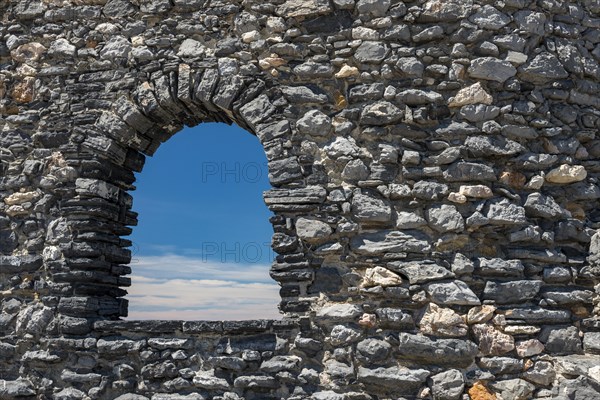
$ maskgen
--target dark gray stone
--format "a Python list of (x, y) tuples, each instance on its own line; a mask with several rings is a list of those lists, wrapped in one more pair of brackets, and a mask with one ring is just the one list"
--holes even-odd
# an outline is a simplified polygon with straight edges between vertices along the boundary
[(582, 353), (582, 342), (577, 328), (573, 326), (545, 326), (542, 330), (539, 336), (539, 340), (544, 343), (546, 351), (555, 355), (578, 354)]
[(388, 342), (379, 339), (369, 338), (371, 339), (366, 339), (358, 343), (356, 348), (357, 352), (357, 357), (365, 363), (377, 363), (385, 360), (390, 352), (392, 347)]
[(563, 79), (568, 77), (568, 73), (564, 68), (556, 56), (549, 53), (541, 53), (534, 58), (526, 65), (520, 68), (520, 71), (519, 75), (521, 79), (538, 84), (542, 84), (556, 80)]
[(478, 79), (490, 80), (502, 83), (508, 79), (516, 75), (517, 71), (515, 67), (510, 62), (497, 59), (493, 57), (481, 57), (473, 60), (468, 70), (469, 75), (473, 78)]
[(484, 300), (493, 300), (498, 304), (521, 304), (534, 299), (539, 292), (543, 284), (541, 281), (521, 280), (522, 281), (500, 282), (488, 281), (486, 284), (483, 295)]
[(424, 369), (410, 370), (412, 369), (402, 369), (395, 367), (384, 368), (382, 367), (373, 369), (362, 367), (358, 367), (357, 380), (368, 387), (386, 391), (392, 391), (395, 393), (400, 393), (406, 395), (415, 395), (419, 388), (426, 380), (431, 373)]
[(538, 217), (548, 219), (558, 219), (567, 217), (569, 215), (567, 211), (560, 207), (551, 196), (546, 196), (540, 193), (533, 193), (528, 196), (524, 206), (527, 215), (534, 217)]
[(398, 357), (402, 359), (414, 361), (432, 365), (446, 366), (465, 367), (471, 364), (478, 353), (478, 348), (476, 344), (468, 340), (452, 339), (431, 339), (424, 336), (411, 334), (402, 332), (399, 335)]
[(365, 41), (358, 47), (354, 55), (357, 62), (362, 63), (381, 63), (385, 59), (389, 52), (389, 49), (387, 45), (380, 42), (369, 41)]

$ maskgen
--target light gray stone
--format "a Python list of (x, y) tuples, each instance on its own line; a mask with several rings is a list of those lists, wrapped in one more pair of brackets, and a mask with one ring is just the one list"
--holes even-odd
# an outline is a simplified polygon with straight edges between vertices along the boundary
[(424, 22), (443, 22), (456, 21), (469, 15), (473, 6), (473, 0), (428, 0), (423, 7), (423, 11), (419, 17), (419, 21)]
[(511, 18), (494, 7), (490, 5), (484, 5), (473, 15), (469, 19), (476, 24), (481, 28), (495, 31), (505, 26), (511, 22)]
[(361, 234), (351, 239), (350, 248), (354, 251), (360, 254), (369, 254), (400, 253), (405, 252), (412, 253), (427, 253), (431, 249), (430, 238), (425, 234), (419, 231), (410, 230), (402, 231), (380, 230), (382, 231)]
[(345, 346), (360, 340), (362, 335), (360, 330), (352, 327), (341, 325), (335, 325), (329, 335), (328, 339), (332, 345), (337, 346)]
[(296, 222), (296, 231), (299, 237), (304, 240), (311, 241), (318, 241), (322, 239), (328, 239), (331, 234), (333, 230), (328, 224), (323, 222), (316, 219), (300, 217)]
[(408, 89), (404, 90), (397, 94), (396, 99), (399, 103), (403, 103), (409, 105), (424, 105), (434, 103), (440, 103), (444, 101), (443, 95), (433, 91), (426, 91), (418, 89)]
[(451, 205), (443, 204), (434, 206), (428, 209), (426, 215), (430, 227), (441, 233), (456, 231), (462, 231), (464, 228), (464, 219), (458, 211), (455, 206)]
[(457, 280), (451, 282), (437, 283), (431, 283), (426, 286), (426, 290), (432, 301), (440, 305), (481, 305), (481, 302), (472, 290), (464, 282)]
[(451, 369), (452, 370), (445, 371), (430, 377), (430, 384), (432, 391), (433, 400), (459, 400), (462, 396), (464, 390), (465, 384), (463, 376), (459, 370)]
[(375, 17), (382, 17), (386, 16), (386, 13), (390, 7), (391, 1), (389, 0), (359, 0), (356, 5), (357, 11), (361, 14), (370, 14)]
[(398, 107), (391, 103), (386, 101), (380, 101), (368, 105), (363, 109), (360, 120), (361, 124), (368, 125), (387, 125), (398, 121), (403, 118), (404, 114)]
[(277, 15), (289, 18), (292, 17), (311, 17), (332, 11), (329, 1), (325, 0), (288, 0), (277, 8)]
[(306, 113), (302, 118), (297, 121), (296, 126), (299, 132), (305, 134), (316, 136), (327, 136), (330, 132), (332, 128), (331, 119), (327, 115), (322, 112), (318, 110), (311, 110)]
[(132, 48), (130, 41), (124, 37), (120, 36), (115, 36), (109, 40), (100, 52), (100, 56), (105, 59), (109, 60), (122, 59), (127, 59)]
[(403, 75), (407, 77), (418, 78), (422, 77), (425, 69), (424, 65), (418, 58), (414, 57), (400, 57), (396, 63), (396, 67)]
[(442, 280), (454, 277), (454, 273), (439, 265), (434, 262), (424, 260), (426, 261), (412, 262), (397, 261), (386, 264), (389, 269), (407, 277), (411, 285), (414, 284), (418, 284), (438, 280)]
[(523, 400), (530, 399), (536, 387), (532, 384), (522, 379), (512, 379), (510, 380), (503, 380), (495, 381), (490, 383), (490, 387), (495, 391), (499, 393), (503, 398), (510, 398), (516, 400)]
[(391, 206), (383, 199), (378, 198), (370, 194), (357, 193), (353, 195), (352, 208), (353, 214), (358, 221), (369, 222), (387, 222), (391, 220)]
[(490, 203), (486, 217), (489, 219), (489, 223), (496, 225), (519, 225), (527, 223), (526, 213), (524, 208), (513, 203), (506, 199), (494, 200)]
[(352, 160), (347, 163), (342, 172), (342, 178), (346, 180), (355, 181), (364, 180), (369, 177), (370, 173), (368, 168), (362, 160)]
[(333, 305), (326, 306), (318, 310), (316, 316), (322, 318), (346, 320), (352, 320), (359, 316), (362, 312), (361, 308), (355, 305), (351, 304), (331, 304)]
[(416, 395), (418, 389), (425, 381), (430, 374), (430, 372), (424, 369), (410, 370), (412, 369), (403, 369), (396, 367), (383, 368), (383, 367), (373, 369), (359, 366), (357, 375), (358, 381), (369, 387), (378, 389), (391, 390), (395, 393), (401, 393), (405, 395)]

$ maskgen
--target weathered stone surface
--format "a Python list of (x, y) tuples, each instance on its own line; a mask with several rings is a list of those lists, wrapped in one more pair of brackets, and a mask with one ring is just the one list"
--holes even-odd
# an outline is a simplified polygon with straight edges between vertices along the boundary
[(35, 391), (33, 387), (32, 383), (27, 380), (21, 379), (16, 380), (3, 380), (3, 382), (0, 386), (0, 395), (8, 399), (11, 398), (17, 398), (22, 397), (31, 396), (35, 395)]
[(545, 196), (539, 193), (533, 193), (528, 196), (524, 206), (526, 213), (534, 217), (538, 217), (550, 219), (554, 219), (563, 218), (569, 216), (568, 212), (559, 206), (551, 196)]
[(587, 176), (587, 172), (583, 166), (577, 165), (573, 166), (564, 164), (559, 167), (550, 171), (545, 177), (545, 180), (548, 182), (558, 184), (567, 184), (577, 182), (584, 180)]
[(558, 59), (552, 54), (544, 52), (536, 56), (527, 64), (520, 68), (520, 72), (519, 74), (522, 79), (535, 83), (540, 84), (546, 83), (555, 80), (566, 78), (568, 74)]
[(496, 225), (520, 225), (527, 222), (526, 213), (524, 208), (512, 203), (506, 199), (496, 200), (490, 203), (487, 214), (490, 223)]
[(554, 380), (556, 375), (554, 367), (552, 363), (547, 361), (539, 361), (534, 364), (533, 368), (528, 370), (523, 374), (523, 378), (530, 382), (539, 385), (545, 386), (549, 386)]
[(583, 347), (585, 352), (587, 353), (600, 354), (600, 332), (585, 332), (583, 340)]
[[(599, 184), (600, 42), (597, 2), (426, 0), (408, 2), (385, 0), (236, 1), (176, 0), (78, 0), (74, 1), (10, 0), (1, 4), (4, 25), (0, 24), (0, 346), (0, 398), (195, 400), (285, 399), (516, 398), (596, 399), (600, 380), (596, 286), (600, 277)], [(147, 158), (181, 128), (207, 122), (235, 124), (257, 136), (266, 156), (272, 188), (263, 195), (272, 215), (274, 260), (270, 274), (278, 283), (284, 319), (240, 321), (126, 321), (128, 302), (176, 303), (161, 291), (140, 294), (139, 280), (127, 277), (133, 267), (130, 234), (140, 217), (134, 186)], [(239, 275), (223, 269), (221, 278), (200, 279), (203, 297), (232, 279), (231, 289), (243, 294), (258, 290), (275, 294), (249, 268)], [(216, 319), (250, 308), (263, 312), (263, 295), (227, 307), (217, 300), (207, 314)], [(165, 264), (165, 276), (179, 286), (194, 283), (191, 275), (176, 280), (179, 267)], [(200, 319), (207, 304), (187, 304), (185, 315)], [(476, 337), (482, 350), (470, 350)]]
[(441, 22), (454, 21), (465, 17), (470, 13), (473, 3), (471, 0), (464, 1), (456, 0), (447, 1), (437, 0), (429, 0), (424, 4), (424, 9), (419, 19), (424, 22)]
[(493, 96), (486, 91), (483, 87), (479, 81), (477, 83), (459, 90), (456, 94), (451, 100), (449, 104), (450, 107), (460, 107), (468, 105), (479, 104), (490, 105), (493, 101)]
[(536, 297), (540, 290), (543, 284), (541, 281), (523, 280), (522, 281), (500, 282), (487, 281), (483, 295), (484, 300), (493, 300), (498, 304), (521, 304), (525, 302), (530, 301)]
[(465, 145), (470, 152), (475, 156), (479, 157), (492, 156), (508, 156), (517, 154), (526, 151), (525, 147), (514, 141), (506, 139), (502, 137), (478, 136), (471, 136), (465, 141)]
[(304, 240), (311, 241), (315, 241), (324, 240), (328, 239), (332, 232), (331, 227), (327, 224), (321, 221), (315, 219), (301, 218), (296, 221), (296, 231), (299, 237)]
[(294, 0), (288, 0), (277, 8), (277, 14), (284, 17), (309, 17), (327, 13), (332, 10), (329, 2), (324, 0), (310, 0), (306, 1)]
[(463, 375), (459, 370), (451, 369), (452, 370), (445, 371), (430, 377), (433, 399), (438, 400), (456, 400), (460, 399), (463, 393), (465, 386)]
[(407, 252), (412, 253), (427, 253), (431, 248), (428, 237), (424, 234), (418, 231), (395, 231), (385, 230), (373, 233), (367, 233), (357, 236), (351, 240), (350, 245), (352, 250), (360, 254), (370, 254), (393, 253)]
[(354, 55), (354, 57), (358, 62), (363, 63), (380, 63), (385, 59), (389, 52), (389, 48), (384, 44), (380, 42), (370, 41), (365, 41), (358, 47)]
[(384, 287), (391, 286), (399, 286), (402, 282), (402, 278), (388, 269), (381, 267), (377, 266), (372, 268), (368, 268), (365, 273), (365, 275), (361, 284), (362, 287), (367, 287), (380, 286)]
[(532, 394), (535, 389), (535, 386), (528, 382), (524, 380), (520, 379), (512, 379), (510, 380), (503, 380), (497, 381), (490, 383), (490, 387), (496, 392), (504, 398), (509, 396), (516, 400), (524, 400), (530, 398)]
[(400, 345), (398, 350), (399, 358), (404, 359), (418, 361), (428, 364), (441, 365), (465, 366), (471, 363), (478, 352), (477, 347), (474, 343), (467, 340), (453, 339), (443, 339), (433, 340), (421, 335), (414, 335), (407, 333), (400, 333), (399, 338)]
[(510, 23), (511, 22), (511, 18), (494, 7), (490, 5), (485, 5), (469, 18), (473, 22), (475, 23), (481, 28), (495, 31)]
[(400, 309), (385, 307), (387, 308), (380, 308), (376, 310), (378, 321), (382, 326), (397, 329), (402, 329), (407, 327), (412, 328), (414, 324), (412, 316)]
[(451, 337), (459, 337), (464, 336), (468, 333), (468, 328), (464, 320), (459, 314), (448, 308), (442, 308), (431, 302), (425, 311), (418, 324), (419, 324), (421, 333), (432, 336)]
[(515, 348), (513, 337), (501, 332), (490, 325), (478, 324), (472, 326), (473, 332), (479, 343), (479, 349), (483, 354), (496, 356), (504, 354), (511, 351)]
[(473, 78), (496, 81), (501, 83), (516, 75), (517, 71), (511, 63), (491, 57), (482, 57), (473, 60), (468, 70), (469, 75)]
[(561, 326), (546, 326), (542, 331), (538, 339), (545, 345), (545, 350), (551, 354), (560, 355), (581, 353), (582, 349), (582, 344), (578, 329), (573, 326), (569, 327)]
[(443, 204), (443, 205), (433, 207), (427, 210), (427, 220), (430, 227), (439, 232), (461, 231), (464, 227), (464, 221), (461, 215), (457, 210), (455, 206)]
[(430, 261), (416, 262), (408, 262), (398, 261), (396, 262), (388, 263), (386, 267), (408, 278), (410, 284), (418, 284), (438, 280), (443, 280), (448, 278), (452, 278), (455, 276), (452, 272), (441, 266)]
[(353, 196), (352, 209), (355, 216), (358, 221), (371, 222), (386, 222), (391, 220), (391, 208), (385, 200), (377, 198), (369, 194), (358, 193)]
[(360, 330), (355, 328), (342, 325), (335, 325), (331, 331), (328, 339), (332, 345), (337, 346), (346, 346), (359, 340), (362, 336)]
[(432, 283), (426, 286), (426, 290), (430, 296), (433, 302), (443, 305), (480, 305), (481, 303), (478, 297), (473, 292), (464, 282), (456, 280), (456, 281), (444, 283)]
[(358, 368), (357, 378), (360, 382), (370, 387), (379, 388), (386, 390), (390, 390), (407, 395), (415, 395), (421, 384), (425, 382), (430, 373), (424, 369), (413, 370), (409, 369), (400, 369), (399, 367), (379, 368), (371, 369), (363, 367)]
[(465, 182), (472, 181), (496, 181), (496, 176), (493, 169), (486, 165), (474, 163), (463, 162), (459, 162), (451, 165), (443, 174), (445, 179), (450, 182), (454, 182), (461, 181)]
[(391, 103), (386, 101), (381, 101), (369, 105), (365, 107), (361, 115), (360, 123), (367, 125), (384, 125), (396, 122), (403, 118), (404, 114), (398, 107)]
[(336, 304), (328, 306), (322, 308), (317, 312), (317, 316), (325, 318), (336, 319), (342, 319), (349, 320), (353, 319), (357, 317), (361, 314), (361, 310), (358, 306), (350, 304)]
[(376, 17), (381, 17), (385, 16), (390, 6), (391, 2), (390, 0), (359, 0), (356, 5), (357, 11), (362, 14), (366, 14), (368, 13)]
[(363, 358), (366, 363), (376, 363), (385, 360), (391, 351), (392, 347), (388, 342), (382, 340), (370, 338), (362, 341), (357, 344), (357, 351), (359, 356)]
[(542, 353), (544, 349), (544, 345), (540, 341), (536, 339), (528, 339), (530, 340), (523, 341), (516, 344), (516, 351), (519, 356), (523, 358), (528, 357)]
[(297, 121), (296, 126), (299, 132), (306, 134), (317, 136), (327, 136), (331, 129), (331, 119), (326, 115), (322, 112), (318, 110), (313, 110), (306, 113), (302, 118)]

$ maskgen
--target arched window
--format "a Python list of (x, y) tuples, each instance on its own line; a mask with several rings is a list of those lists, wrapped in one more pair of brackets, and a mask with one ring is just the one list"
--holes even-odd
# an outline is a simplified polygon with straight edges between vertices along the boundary
[(202, 124), (194, 128), (186, 128), (164, 143), (153, 157), (147, 159), (144, 170), (137, 178), (133, 209), (138, 213), (138, 225), (133, 231), (132, 285), (129, 289), (129, 319), (236, 320), (270, 318), (278, 318), (279, 286), (268, 276), (273, 255), (270, 246), (272, 228), (269, 222), (270, 213), (263, 201), (262, 192), (270, 188), (265, 153), (257, 138), (238, 127), (221, 124)]

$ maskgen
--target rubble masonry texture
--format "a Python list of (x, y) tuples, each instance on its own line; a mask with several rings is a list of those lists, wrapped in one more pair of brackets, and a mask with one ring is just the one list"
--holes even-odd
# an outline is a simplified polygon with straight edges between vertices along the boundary
[[(10, 0), (0, 2), (0, 398), (160, 400), (199, 399), (306, 399), (323, 400), (396, 399), (533, 399), (590, 400), (600, 398), (600, 134), (600, 5), (599, 1), (517, 0), (356, 0)], [(128, 235), (137, 221), (132, 196), (134, 173), (142, 170), (144, 159), (180, 129), (209, 121), (235, 123), (259, 137), (267, 156), (272, 187), (263, 197), (272, 212), (274, 261), (270, 276), (280, 284), (283, 320), (230, 322), (124, 321), (130, 257)]]

